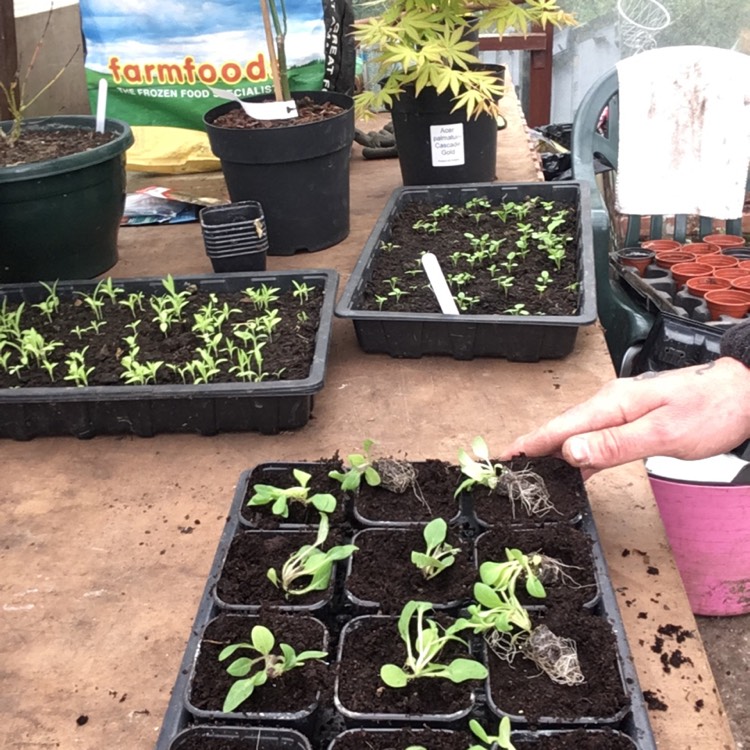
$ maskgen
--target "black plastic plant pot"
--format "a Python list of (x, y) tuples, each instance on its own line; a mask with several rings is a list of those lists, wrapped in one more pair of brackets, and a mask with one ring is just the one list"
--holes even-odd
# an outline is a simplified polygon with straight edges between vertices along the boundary
[(168, 750), (246, 750), (250, 747), (254, 750), (311, 750), (311, 745), (304, 735), (296, 730), (271, 727), (250, 727), (211, 725), (196, 725), (183, 730), (173, 738)]
[(202, 208), (199, 215), (205, 249), (215, 272), (220, 273), (251, 271), (264, 271), (266, 267), (266, 257), (268, 250), (268, 236), (266, 224), (261, 204), (256, 201), (245, 201), (226, 205), (208, 206)]
[(239, 523), (242, 528), (253, 529), (310, 530), (318, 527), (320, 519), (320, 511), (310, 504), (305, 506), (298, 502), (290, 502), (287, 506), (289, 514), (285, 517), (272, 513), (272, 504), (260, 505), (249, 505), (250, 498), (255, 494), (255, 485), (262, 484), (285, 489), (299, 484), (292, 471), (298, 469), (310, 474), (309, 487), (309, 497), (319, 494), (332, 494), (336, 500), (336, 507), (328, 516), (331, 527), (343, 525), (350, 519), (351, 494), (342, 491), (340, 483), (328, 476), (330, 470), (341, 470), (343, 462), (337, 457), (326, 461), (302, 462), (274, 462), (262, 463), (243, 473), (237, 487), (239, 497)]
[[(409, 85), (392, 101), (391, 112), (403, 185), (437, 185), (494, 181), (496, 175), (498, 126), (495, 117), (485, 112), (469, 119), (464, 108), (454, 111), (454, 95), (449, 89), (439, 95), (433, 87), (425, 87), (417, 96), (413, 85)], [(483, 66), (479, 68), (494, 68), (501, 82), (504, 77), (504, 66)]]
[(214, 255), (209, 252), (207, 253), (213, 269), (215, 273), (251, 272), (256, 271), (264, 271), (266, 268), (266, 252), (263, 250), (255, 251), (241, 251), (230, 254)]
[[(580, 327), (594, 323), (596, 316), (595, 272), (588, 186), (577, 182), (533, 183), (452, 185), (397, 188), (391, 196), (368, 238), (336, 308), (336, 316), (352, 320), (360, 347), (368, 353), (386, 353), (391, 356), (413, 358), (429, 355), (446, 355), (458, 359), (471, 359), (477, 357), (501, 357), (516, 361), (536, 361), (549, 358), (561, 358), (571, 353)], [(577, 235), (573, 240), (577, 270), (578, 306), (575, 314), (523, 315), (506, 314), (499, 305), (499, 314), (445, 314), (438, 312), (399, 312), (364, 308), (364, 295), (370, 284), (376, 258), (391, 241), (391, 224), (405, 205), (416, 203), (462, 206), (474, 198), (486, 198), (492, 202), (523, 201), (532, 197), (568, 203), (576, 208)], [(430, 242), (437, 256), (441, 252), (438, 242)]]
[[(262, 284), (291, 292), (294, 280), (314, 287), (324, 293), (308, 376), (299, 379), (217, 383), (136, 385), (113, 384), (76, 387), (28, 387), (0, 389), (0, 436), (21, 440), (42, 436), (72, 435), (81, 439), (103, 434), (133, 434), (147, 436), (163, 433), (195, 433), (206, 435), (232, 431), (254, 431), (270, 434), (306, 426), (312, 413), (314, 394), (322, 389), (326, 370), (338, 274), (330, 270), (243, 274), (174, 277), (177, 289), (193, 288), (218, 295), (240, 292), (251, 286)], [(25, 302), (27, 308), (48, 298), (48, 290), (38, 284), (6, 285), (0, 292), (0, 304)], [(127, 293), (162, 294), (164, 290), (161, 277), (116, 280), (115, 284)], [(94, 281), (61, 282), (56, 289), (60, 299), (71, 300), (79, 292), (91, 294), (97, 285)]]
[(374, 614), (398, 614), (406, 603), (412, 599), (431, 602), (434, 609), (457, 615), (460, 608), (469, 603), (473, 584), (476, 579), (476, 571), (473, 539), (468, 539), (455, 528), (448, 528), (446, 542), (458, 549), (453, 564), (427, 580), (422, 572), (411, 560), (411, 550), (425, 552), (423, 526), (406, 528), (371, 528), (358, 530), (351, 541), (359, 550), (348, 559), (344, 589), (345, 595), (355, 615)]
[[(328, 588), (322, 591), (314, 591), (301, 595), (286, 595), (282, 589), (275, 586), (267, 577), (267, 571), (273, 567), (280, 578), (282, 566), (291, 555), (304, 545), (314, 544), (318, 529), (274, 531), (238, 529), (231, 541), (219, 566), (214, 593), (215, 603), (220, 609), (231, 612), (257, 612), (263, 607), (270, 607), (284, 612), (305, 613), (324, 615), (330, 610), (338, 563), (334, 563), (334, 568)], [(327, 549), (334, 545), (330, 538), (322, 548)]]
[[(2, 230), (0, 265), (0, 283), (36, 282), (42, 280), (93, 278), (114, 266), (118, 258), (117, 237), (124, 209), (126, 188), (125, 153), (134, 141), (129, 124), (118, 120), (106, 119), (105, 131), (114, 134), (113, 140), (80, 153), (38, 162), (0, 168), (0, 226)], [(44, 131), (82, 128), (95, 132), (95, 118), (90, 116), (68, 115), (31, 119), (24, 123), (24, 130)], [(0, 121), (0, 129), (7, 131), (12, 123)]]
[(542, 576), (546, 596), (542, 598), (530, 597), (525, 588), (525, 577), (518, 582), (517, 595), (521, 605), (530, 609), (553, 606), (557, 601), (567, 605), (575, 603), (587, 609), (595, 607), (600, 599), (598, 580), (599, 571), (594, 560), (593, 548), (594, 542), (589, 534), (580, 529), (565, 525), (532, 529), (498, 528), (484, 532), (476, 539), (477, 567), (486, 562), (506, 562), (505, 548), (517, 549), (529, 556), (538, 553), (559, 563), (560, 567), (554, 570), (551, 563), (546, 563), (546, 572)]
[[(349, 620), (342, 629), (339, 642), (334, 693), (334, 705), (349, 727), (387, 727), (410, 726), (456, 729), (464, 725), (475, 704), (474, 682), (453, 683), (446, 679), (422, 678), (402, 689), (387, 687), (380, 678), (379, 671), (382, 663), (391, 663), (388, 654), (393, 654), (393, 663), (402, 664), (406, 653), (397, 630), (398, 618), (379, 615), (365, 615)], [(443, 651), (446, 662), (458, 657), (470, 658), (470, 650), (451, 642)], [(440, 618), (440, 612), (431, 617)]]
[[(293, 93), (297, 102), (305, 96), (317, 103), (330, 102), (344, 109), (339, 115), (314, 122), (286, 127), (247, 129), (220, 127), (213, 124), (217, 117), (241, 106), (236, 102), (229, 102), (212, 109), (203, 116), (212, 151), (220, 160), (230, 197), (233, 202), (256, 200), (262, 203), (268, 228), (269, 242), (268, 255), (291, 255), (298, 251), (318, 251), (334, 245), (346, 238), (350, 230), (349, 162), (354, 133), (353, 98), (336, 92), (313, 91)], [(261, 101), (268, 97), (258, 96), (247, 101)]]
[[(386, 488), (385, 482), (372, 488), (363, 481), (352, 499), (352, 511), (355, 522), (362, 527), (394, 528), (408, 526), (421, 526), (439, 515), (452, 525), (463, 523), (460, 504), (454, 493), (460, 482), (460, 473), (457, 467), (440, 460), (431, 460), (408, 462), (417, 476), (415, 482), (401, 491)], [(382, 466), (379, 472), (384, 475)]]
[[(498, 719), (508, 715), (514, 726), (550, 728), (594, 726), (617, 728), (632, 710), (632, 697), (626, 685), (621, 668), (623, 656), (622, 633), (616, 632), (606, 617), (571, 607), (557, 606), (542, 612), (532, 612), (531, 618), (534, 628), (545, 624), (554, 636), (575, 641), (583, 680), (577, 684), (560, 684), (543, 674), (537, 664), (519, 653), (510, 664), (505, 657), (499, 658), (485, 642), (485, 660), (489, 673), (486, 683), (486, 706)], [(553, 653), (546, 647), (545, 653)]]
[(418, 728), (405, 727), (397, 729), (369, 728), (348, 729), (337, 736), (322, 750), (390, 750), (416, 746), (427, 748), (435, 748), (439, 747), (443, 750), (466, 750), (469, 738), (467, 733), (444, 729)]
[(222, 613), (208, 623), (195, 651), (184, 696), (186, 710), (201, 723), (214, 722), (220, 723), (249, 722), (260, 725), (289, 727), (308, 734), (314, 725), (316, 713), (319, 707), (320, 688), (327, 680), (328, 665), (316, 660), (308, 661), (277, 678), (273, 678), (254, 690), (251, 696), (232, 712), (223, 712), (222, 706), (226, 693), (237, 678), (227, 674), (227, 667), (237, 658), (254, 658), (257, 653), (243, 648), (222, 662), (217, 657), (226, 646), (237, 643), (249, 643), (253, 626), (261, 624), (269, 628), (274, 635), (276, 643), (271, 653), (281, 653), (279, 644), (287, 642), (298, 654), (305, 650), (328, 651), (328, 632), (324, 625), (313, 617), (298, 616), (288, 617), (278, 613), (266, 613), (260, 617)]

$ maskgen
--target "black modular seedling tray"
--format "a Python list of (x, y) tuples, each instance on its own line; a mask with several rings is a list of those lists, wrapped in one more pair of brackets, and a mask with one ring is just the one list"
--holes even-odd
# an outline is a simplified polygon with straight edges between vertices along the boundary
[[(239, 479), (229, 513), (199, 605), (156, 745), (156, 750), (174, 750), (171, 745), (173, 739), (189, 727), (202, 727), (201, 721), (188, 712), (185, 701), (190, 671), (205, 627), (221, 611), (215, 602), (214, 591), (226, 553), (235, 535), (246, 529), (240, 522), (240, 510), (248, 495), (249, 469)], [(615, 593), (602, 552), (596, 527), (588, 505), (577, 526), (593, 540), (592, 551), (597, 582), (601, 596), (596, 612), (610, 623), (616, 640), (618, 664), (624, 690), (629, 701), (629, 709), (612, 721), (602, 723), (601, 728), (606, 727), (626, 734), (639, 750), (656, 750), (656, 743), (651, 729), (646, 706), (633, 663)], [(336, 575), (332, 609), (321, 618), (331, 631), (330, 654), (336, 654), (338, 636), (343, 625), (355, 616), (344, 594), (344, 565), (339, 563)], [(346, 721), (331, 707), (323, 707), (314, 728), (307, 734), (313, 750), (326, 750), (333, 736), (348, 727)], [(472, 528), (477, 535), (483, 531), (474, 518), (471, 507), (464, 502), (459, 523), (464, 528)], [(498, 720), (481, 701), (472, 716), (491, 727)], [(515, 724), (519, 740), (535, 736), (524, 724)], [(564, 723), (559, 726), (544, 726), (542, 734), (575, 726)], [(363, 527), (354, 521), (349, 532)], [(211, 727), (222, 731), (221, 721)], [(347, 518), (352, 519), (351, 508), (347, 508)], [(233, 722), (232, 727), (242, 726), (243, 722)], [(273, 466), (281, 468), (284, 463), (274, 462)], [(586, 727), (597, 730), (597, 724)], [(300, 465), (299, 461), (288, 465)]]
[[(38, 387), (0, 390), (0, 437), (24, 440), (42, 436), (71, 435), (82, 439), (97, 435), (131, 433), (141, 436), (152, 436), (158, 433), (195, 433), (207, 435), (230, 431), (255, 431), (267, 434), (303, 427), (311, 417), (314, 394), (323, 388), (329, 348), (338, 274), (332, 270), (297, 271), (174, 277), (177, 290), (193, 284), (201, 290), (218, 294), (241, 291), (255, 281), (286, 290), (296, 281), (323, 289), (324, 295), (313, 359), (308, 377), (300, 380), (196, 384), (120, 385), (81, 387)], [(0, 286), (0, 301), (38, 303), (47, 297), (48, 291), (38, 283)], [(161, 277), (114, 280), (127, 293), (141, 291), (151, 293), (163, 291)], [(73, 296), (76, 291), (91, 293), (96, 286), (95, 280), (58, 283), (57, 292), (61, 298)]]
[[(386, 353), (395, 357), (416, 358), (425, 355), (448, 355), (458, 359), (471, 359), (477, 357), (500, 357), (516, 361), (537, 361), (541, 359), (564, 357), (572, 351), (579, 328), (596, 321), (596, 289), (589, 192), (586, 183), (566, 182), (562, 183), (478, 183), (456, 186), (400, 187), (393, 192), (366, 243), (336, 308), (336, 315), (353, 321), (359, 344), (364, 351), (371, 353)], [(404, 204), (416, 202), (462, 205), (474, 197), (485, 197), (492, 201), (521, 201), (534, 197), (574, 204), (577, 208), (578, 235), (576, 239), (580, 301), (577, 315), (522, 316), (506, 314), (491, 315), (479, 314), (446, 315), (441, 313), (400, 313), (361, 309), (364, 291), (372, 274), (373, 263), (381, 244), (390, 242), (390, 224)]]

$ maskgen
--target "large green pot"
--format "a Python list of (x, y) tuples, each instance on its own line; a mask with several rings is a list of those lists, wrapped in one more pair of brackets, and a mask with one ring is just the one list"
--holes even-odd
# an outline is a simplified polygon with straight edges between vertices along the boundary
[[(91, 278), (106, 271), (117, 262), (117, 233), (123, 213), (126, 188), (125, 152), (134, 141), (130, 127), (122, 121), (107, 118), (105, 128), (117, 135), (112, 141), (81, 153), (35, 163), (0, 168), (0, 283), (27, 282), (46, 280)], [(24, 123), (24, 129), (47, 130), (73, 128), (95, 128), (95, 117), (70, 115), (30, 119)], [(0, 126), (7, 131), (12, 123), (5, 121)]]

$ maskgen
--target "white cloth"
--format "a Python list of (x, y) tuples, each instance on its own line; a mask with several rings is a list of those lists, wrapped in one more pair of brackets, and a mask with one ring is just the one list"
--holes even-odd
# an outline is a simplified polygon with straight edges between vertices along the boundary
[(750, 152), (750, 56), (738, 52), (705, 46), (680, 46), (656, 49), (622, 60), (617, 66), (620, 104), (617, 191), (617, 207), (624, 214), (681, 214), (700, 215), (721, 219), (734, 219), (742, 216)]

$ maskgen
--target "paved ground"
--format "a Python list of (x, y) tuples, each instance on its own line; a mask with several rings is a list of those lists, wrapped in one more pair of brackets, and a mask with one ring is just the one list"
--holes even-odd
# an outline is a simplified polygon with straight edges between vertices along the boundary
[(712, 617), (696, 617), (697, 622), (720, 694), (730, 721), (736, 744), (737, 750), (750, 750), (750, 615), (722, 618)]

